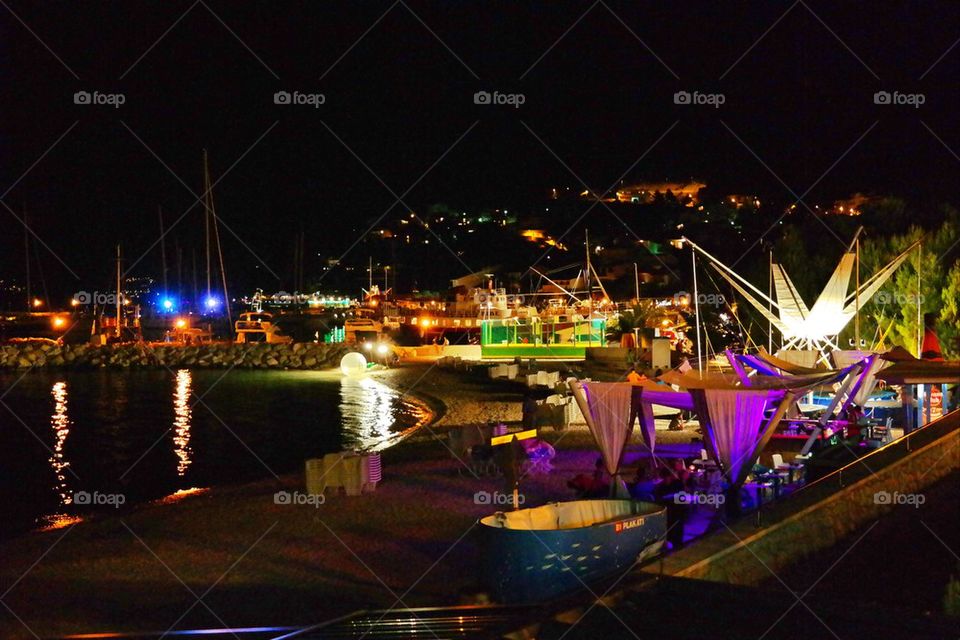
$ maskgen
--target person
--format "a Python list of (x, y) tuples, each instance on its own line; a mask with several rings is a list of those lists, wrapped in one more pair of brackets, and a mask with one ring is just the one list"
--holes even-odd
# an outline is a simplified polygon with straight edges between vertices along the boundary
[(444, 334), (442, 342), (443, 346), (449, 346), (450, 344), (449, 340), (446, 336), (445, 334)]
[(630, 370), (627, 375), (626, 379), (629, 383), (633, 384), (637, 384), (647, 379), (643, 374), (638, 373), (635, 366), (631, 366)]
[(663, 373), (663, 372), (662, 368), (657, 368), (654, 375), (655, 378), (659, 378)]
[(657, 485), (654, 474), (647, 468), (643, 465), (639, 465), (637, 470), (634, 483), (630, 486), (630, 493), (633, 498), (637, 500), (652, 502), (655, 501), (654, 491)]
[(859, 440), (861, 436), (861, 430), (860, 421), (863, 417), (863, 413), (859, 406), (855, 403), (852, 402), (846, 413), (847, 422), (846, 431), (846, 437), (849, 439)]
[(522, 423), (524, 430), (534, 429), (536, 423), (536, 416), (538, 408), (538, 404), (532, 393), (528, 391), (524, 397), (522, 405)]

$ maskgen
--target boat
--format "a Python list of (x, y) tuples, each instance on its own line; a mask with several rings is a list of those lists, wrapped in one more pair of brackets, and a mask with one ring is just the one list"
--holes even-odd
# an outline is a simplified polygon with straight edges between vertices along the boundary
[(344, 321), (344, 334), (346, 344), (351, 345), (361, 344), (367, 342), (377, 342), (383, 331), (383, 323), (374, 318), (373, 312), (368, 309), (361, 308), (356, 310), (355, 316)]
[(498, 512), (480, 519), (482, 579), (496, 601), (506, 603), (545, 601), (582, 589), (591, 582), (625, 571), (639, 560), (656, 554), (662, 545), (667, 531), (666, 508), (655, 504), (625, 499), (567, 501), (507, 512)]
[(246, 343), (260, 342), (272, 344), (288, 344), (293, 341), (291, 336), (284, 335), (273, 320), (273, 313), (258, 311), (241, 313), (234, 327), (237, 335), (236, 342), (241, 344)]

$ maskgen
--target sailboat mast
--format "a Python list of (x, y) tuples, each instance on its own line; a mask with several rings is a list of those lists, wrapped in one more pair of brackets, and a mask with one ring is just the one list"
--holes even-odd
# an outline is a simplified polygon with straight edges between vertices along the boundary
[(163, 295), (168, 295), (167, 264), (165, 246), (165, 238), (163, 221), (162, 208), (158, 203), (158, 213), (160, 228), (160, 240), (161, 246), (162, 268)]
[[(220, 240), (212, 190), (212, 185), (205, 151), (204, 156), (205, 179), (206, 182), (205, 189), (209, 204), (208, 210), (209, 216), (209, 224), (212, 228), (213, 232), (213, 237), (217, 253), (223, 291), (223, 302), (229, 324), (232, 325), (232, 317), (222, 250)], [(209, 253), (210, 249), (208, 245), (208, 299), (210, 288)]]
[(121, 317), (122, 309), (121, 276), (121, 248), (118, 243), (116, 250), (116, 293), (115, 297), (116, 301), (116, 317), (115, 334), (118, 339), (121, 337)]
[(589, 241), (589, 231), (585, 229), (586, 268), (585, 272), (588, 300), (588, 345), (592, 345), (592, 324), (593, 306), (591, 280), (591, 268)]
[(209, 192), (210, 186), (208, 163), (206, 148), (203, 152), (204, 176), (204, 191), (202, 195), (205, 221), (205, 238), (206, 260), (206, 278), (207, 282), (206, 291), (206, 299), (209, 300), (211, 295), (211, 267), (210, 218), (210, 208), (211, 200)]
[(26, 270), (26, 299), (27, 309), (29, 312), (32, 308), (31, 273), (30, 272), (30, 253), (29, 230), (27, 219), (27, 212), (25, 204), (23, 208), (24, 232), (25, 266)]

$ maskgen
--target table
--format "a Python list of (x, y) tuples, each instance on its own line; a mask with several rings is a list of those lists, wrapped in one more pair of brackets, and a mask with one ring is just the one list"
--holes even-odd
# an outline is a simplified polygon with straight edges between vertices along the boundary
[(321, 494), (329, 487), (338, 489), (342, 487), (348, 496), (357, 496), (364, 492), (374, 491), (382, 476), (380, 453), (362, 454), (351, 452), (338, 452), (327, 454), (322, 458), (306, 460), (306, 484), (308, 494)]

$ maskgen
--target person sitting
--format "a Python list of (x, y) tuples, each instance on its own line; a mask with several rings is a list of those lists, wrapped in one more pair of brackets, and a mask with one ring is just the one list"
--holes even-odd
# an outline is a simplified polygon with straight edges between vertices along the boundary
[(580, 473), (568, 482), (567, 486), (575, 491), (578, 498), (601, 498), (609, 495), (609, 482), (606, 481), (606, 473), (603, 466), (603, 462), (602, 458), (598, 458), (595, 465), (595, 469), (592, 477)]
[(646, 380), (647, 380), (646, 376), (638, 372), (637, 371), (635, 366), (632, 366), (629, 371), (626, 377), (627, 382), (634, 384), (638, 384)]
[(684, 484), (671, 469), (665, 467), (661, 467), (658, 472), (659, 480), (654, 490), (654, 495), (657, 503), (665, 503), (672, 502), (676, 493), (683, 490)]
[(856, 404), (852, 402), (846, 413), (846, 419), (847, 423), (845, 427), (846, 433), (847, 440), (859, 441), (862, 435), (861, 422), (864, 417), (863, 410)]
[(657, 484), (654, 474), (648, 469), (641, 465), (637, 470), (635, 482), (629, 487), (631, 496), (636, 500), (654, 502), (656, 498), (654, 494)]

